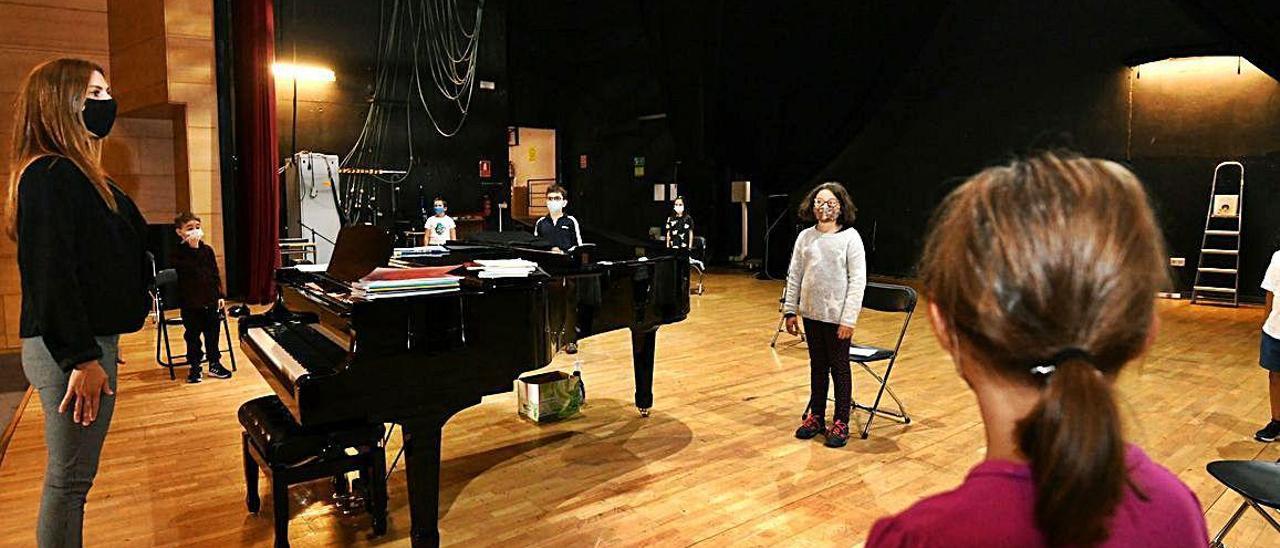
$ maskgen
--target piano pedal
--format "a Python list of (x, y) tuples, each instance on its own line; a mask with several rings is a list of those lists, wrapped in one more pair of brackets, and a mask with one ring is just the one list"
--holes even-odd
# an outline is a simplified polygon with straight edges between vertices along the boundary
[(650, 415), (650, 409), (648, 408), (637, 408), (641, 417), (644, 418), (648, 418)]
[(339, 495), (335, 494), (334, 499), (335, 505), (342, 516), (352, 516), (361, 514), (365, 512), (367, 504), (365, 498), (359, 494), (354, 492), (347, 495)]
[(365, 491), (359, 480), (352, 482), (344, 474), (333, 477), (333, 485), (334, 491), (333, 500), (340, 513), (345, 516), (350, 516), (362, 513), (366, 505), (363, 491)]

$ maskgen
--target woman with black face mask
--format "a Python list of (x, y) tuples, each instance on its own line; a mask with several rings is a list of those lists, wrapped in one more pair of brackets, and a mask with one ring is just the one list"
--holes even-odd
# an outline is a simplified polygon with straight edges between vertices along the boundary
[(85, 499), (96, 475), (99, 457), (114, 409), (119, 335), (140, 329), (151, 306), (145, 290), (151, 281), (144, 246), (145, 222), (131, 199), (110, 181), (101, 164), (102, 141), (114, 124), (116, 108), (101, 66), (79, 59), (59, 59), (35, 67), (20, 87), (16, 106), (7, 200), (4, 219), (9, 236), (16, 241), (22, 293), (20, 328), (24, 374), (38, 393), (44, 413), (47, 465), (36, 537), (40, 547), (73, 547), (82, 545), (81, 532)]

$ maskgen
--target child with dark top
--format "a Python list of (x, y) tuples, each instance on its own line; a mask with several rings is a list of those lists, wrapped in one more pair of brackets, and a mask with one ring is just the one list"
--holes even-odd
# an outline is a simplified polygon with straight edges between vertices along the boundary
[(666, 244), (668, 248), (691, 249), (694, 235), (694, 224), (692, 218), (685, 211), (685, 205), (683, 197), (677, 197), (673, 202), (673, 215), (668, 217), (665, 224)]
[(564, 209), (567, 205), (566, 190), (558, 185), (553, 185), (546, 190), (546, 206), (550, 215), (538, 219), (534, 227), (534, 236), (542, 238), (552, 245), (552, 250), (557, 252), (566, 253), (583, 243), (579, 225), (574, 217), (566, 214)]
[[(170, 264), (178, 273), (178, 291), (187, 352), (187, 360), (191, 364), (187, 382), (198, 383), (202, 379), (201, 360), (207, 358), (209, 376), (221, 379), (231, 378), (231, 373), (221, 365), (219, 343), (221, 313), (225, 304), (218, 267), (213, 249), (202, 241), (203, 235), (200, 218), (188, 212), (177, 216), (174, 222), (175, 230), (181, 240), (171, 253)], [(202, 350), (201, 339), (202, 335), (204, 339)]]
[(1114, 383), (1124, 367), (1145, 353), (1158, 326), (1154, 296), (1166, 279), (1162, 235), (1140, 180), (1118, 163), (1063, 154), (1045, 153), (978, 173), (949, 195), (935, 215), (920, 264), (921, 282), (934, 332), (976, 400), (985, 431), (985, 456), (955, 489), (926, 498), (899, 514), (876, 522), (865, 545), (869, 548), (941, 546), (1116, 546), (1205, 547), (1208, 543), (1205, 521), (1195, 494), (1172, 473), (1125, 439)]

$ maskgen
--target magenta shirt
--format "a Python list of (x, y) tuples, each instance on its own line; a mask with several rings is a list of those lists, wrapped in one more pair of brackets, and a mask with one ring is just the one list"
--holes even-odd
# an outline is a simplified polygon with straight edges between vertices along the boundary
[[(1034, 486), (1029, 465), (1003, 461), (984, 461), (973, 468), (959, 488), (924, 499), (898, 515), (882, 519), (874, 523), (866, 547), (1037, 547), (1048, 546), (1034, 522)], [(1150, 460), (1139, 447), (1128, 445), (1126, 456), (1130, 478), (1148, 498), (1144, 501), (1129, 489), (1111, 519), (1110, 537), (1102, 546), (1204, 547), (1208, 545), (1208, 534), (1200, 506), (1194, 494), (1168, 470)]]

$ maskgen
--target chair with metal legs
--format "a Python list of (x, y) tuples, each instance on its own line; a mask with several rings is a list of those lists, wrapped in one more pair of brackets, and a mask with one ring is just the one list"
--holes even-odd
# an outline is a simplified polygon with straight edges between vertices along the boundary
[[(155, 276), (155, 287), (152, 294), (154, 302), (157, 328), (155, 356), (157, 364), (168, 369), (172, 381), (176, 379), (174, 368), (193, 365), (182, 355), (175, 356), (170, 341), (169, 328), (183, 325), (181, 316), (169, 317), (167, 313), (174, 311), (173, 307), (166, 305), (164, 295), (167, 288), (175, 284), (178, 276), (175, 269), (164, 269), (157, 272)], [(222, 327), (222, 334), (225, 345), (225, 352), (230, 358), (231, 371), (238, 371), (230, 330), (228, 316), (225, 310), (220, 310), (218, 314)]]
[(1275, 531), (1280, 532), (1280, 524), (1270, 511), (1280, 510), (1280, 461), (1275, 462), (1249, 461), (1217, 461), (1209, 463), (1206, 467), (1208, 472), (1221, 483), (1244, 498), (1242, 503), (1210, 543), (1211, 548), (1225, 548), (1224, 539), (1228, 532), (1236, 525), (1248, 508), (1253, 508)]
[(704, 287), (703, 280), (705, 276), (705, 263), (707, 246), (705, 237), (694, 237), (691, 248), (689, 259), (692, 272), (697, 273), (697, 284), (691, 289), (694, 294), (701, 295), (704, 293)]
[[(892, 349), (856, 344), (851, 344), (849, 352), (850, 361), (859, 365), (879, 384), (873, 403), (869, 406), (858, 403), (855, 398), (851, 404), (854, 411), (863, 411), (868, 413), (868, 417), (861, 430), (861, 439), (867, 439), (874, 416), (879, 415), (908, 425), (911, 421), (900, 398), (894, 392), (889, 384), (889, 379), (899, 353), (918, 299), (916, 291), (906, 286), (871, 282), (867, 284), (863, 300), (863, 309), (894, 313), (904, 313), (904, 319), (897, 339)], [(880, 409), (883, 397), (887, 393), (897, 406), (897, 412)], [(874, 371), (869, 364), (887, 360), (883, 376)]]
[[(779, 299), (778, 304), (779, 319), (769, 347), (775, 348), (781, 334), (786, 333), (785, 326), (786, 317), (783, 311), (785, 305), (786, 289), (784, 284), (782, 294)], [(800, 344), (806, 342), (805, 335), (801, 326), (798, 336)]]

